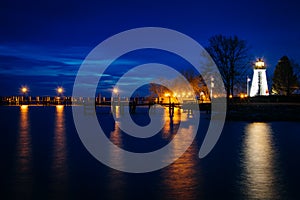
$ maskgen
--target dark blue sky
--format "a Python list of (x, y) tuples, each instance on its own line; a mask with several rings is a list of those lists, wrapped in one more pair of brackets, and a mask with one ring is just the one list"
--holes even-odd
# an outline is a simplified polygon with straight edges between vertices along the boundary
[[(61, 85), (66, 89), (65, 95), (71, 95), (73, 82), (80, 64), (87, 54), (99, 43), (105, 39), (119, 32), (138, 27), (153, 26), (164, 27), (174, 29), (188, 35), (198, 41), (201, 45), (206, 46), (209, 37), (217, 34), (230, 35), (236, 35), (240, 38), (246, 40), (251, 48), (250, 52), (254, 59), (258, 57), (264, 57), (269, 68), (267, 73), (271, 74), (278, 60), (285, 54), (300, 64), (300, 21), (299, 12), (300, 4), (295, 1), (215, 1), (140, 1), (98, 1), (94, 0), (80, 1), (70, 0), (66, 1), (62, 0), (42, 1), (2, 0), (0, 4), (0, 95), (17, 95), (21, 85), (27, 85), (30, 89), (30, 95), (55, 95), (55, 88)], [(119, 63), (120, 67), (125, 67), (136, 61), (124, 60)]]

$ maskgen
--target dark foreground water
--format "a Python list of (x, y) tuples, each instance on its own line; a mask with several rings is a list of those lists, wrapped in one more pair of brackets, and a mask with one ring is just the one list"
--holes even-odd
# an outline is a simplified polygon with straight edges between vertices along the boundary
[[(72, 117), (71, 107), (13, 107), (0, 107), (0, 153), (1, 157), (0, 176), (0, 199), (185, 199), (300, 199), (300, 122), (273, 122), (269, 123), (237, 122), (227, 122), (219, 141), (211, 153), (203, 159), (198, 159), (198, 154), (208, 122), (205, 115), (201, 118), (200, 129), (194, 142), (182, 157), (168, 167), (151, 173), (137, 174), (124, 173), (107, 167), (99, 162), (89, 154), (81, 142), (77, 134)], [(108, 108), (97, 108), (98, 118), (110, 140), (121, 147), (132, 151), (141, 152), (157, 149), (172, 140), (179, 122), (177, 111), (171, 120), (166, 113), (166, 123), (163, 129), (157, 136), (145, 141), (132, 139), (120, 130), (110, 114)], [(147, 123), (147, 108), (139, 108), (132, 117), (139, 124)], [(123, 159), (112, 153), (112, 158), (117, 162)], [(176, 145), (180, 145), (180, 141), (175, 141), (174, 150), (176, 152)], [(181, 113), (184, 118), (187, 113)]]

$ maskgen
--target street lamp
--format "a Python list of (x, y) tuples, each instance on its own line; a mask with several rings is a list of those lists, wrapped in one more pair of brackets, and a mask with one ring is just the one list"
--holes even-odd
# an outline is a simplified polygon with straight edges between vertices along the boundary
[(29, 90), (26, 86), (22, 86), (21, 89), (21, 93), (23, 94), (22, 98), (22, 102), (26, 100), (26, 94), (27, 94)]
[(209, 89), (211, 89), (210, 93), (212, 94), (210, 94), (211, 98), (212, 101), (213, 95), (214, 81), (214, 77), (211, 77), (211, 81), (210, 79), (211, 83), (211, 88)]
[(247, 75), (247, 96), (249, 96), (249, 83), (251, 80)]
[(24, 95), (26, 94), (28, 90), (27, 87), (22, 87), (21, 90)]
[(113, 90), (113, 93), (117, 95), (118, 91), (117, 87), (116, 89), (115, 87)]
[[(113, 88), (113, 94), (114, 92), (116, 99), (117, 97), (118, 105), (120, 102), (119, 92), (118, 88)], [(112, 98), (113, 100), (113, 97)]]
[(58, 87), (57, 90), (57, 92), (60, 96), (64, 91), (62, 87)]
[(204, 92), (202, 90), (200, 93), (200, 100), (202, 104), (204, 100)]
[(58, 105), (60, 103), (60, 99), (62, 94), (64, 91), (65, 90), (61, 87), (57, 87), (57, 89), (56, 90), (58, 95), (57, 99), (58, 103), (57, 101)]

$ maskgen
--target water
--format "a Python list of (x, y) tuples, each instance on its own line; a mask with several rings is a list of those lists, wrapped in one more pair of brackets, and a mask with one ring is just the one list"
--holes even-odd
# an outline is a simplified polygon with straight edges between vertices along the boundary
[[(24, 107), (0, 107), (1, 147), (1, 177), (0, 181), (1, 199), (123, 199), (300, 199), (298, 184), (300, 177), (300, 145), (299, 122), (273, 122), (269, 123), (227, 122), (219, 141), (211, 153), (203, 159), (198, 159), (198, 154), (208, 123), (205, 113), (201, 119), (200, 129), (196, 139), (183, 156), (170, 166), (154, 172), (142, 174), (134, 174), (119, 172), (100, 163), (89, 154), (82, 144), (76, 132), (72, 117), (71, 107), (56, 106), (46, 107), (22, 106)], [(180, 116), (187, 117), (185, 113), (176, 112), (171, 120), (166, 112), (166, 123), (161, 132), (151, 139), (144, 141), (142, 139), (136, 140), (123, 133), (114, 122), (108, 108), (97, 108), (98, 118), (101, 124), (105, 124), (105, 132), (112, 142), (123, 148), (138, 152), (145, 152), (159, 148), (171, 141), (176, 133)], [(147, 125), (147, 108), (139, 108), (133, 118), (138, 123)], [(111, 151), (111, 159), (121, 165), (123, 161), (118, 153)], [(182, 141), (174, 141), (173, 149), (171, 153), (175, 154)], [(188, 138), (190, 130), (194, 127), (190, 127), (185, 130)]]

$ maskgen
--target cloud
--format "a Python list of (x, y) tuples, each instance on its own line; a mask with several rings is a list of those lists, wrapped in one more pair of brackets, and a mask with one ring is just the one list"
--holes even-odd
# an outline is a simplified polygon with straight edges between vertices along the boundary
[[(7, 94), (15, 94), (21, 84), (30, 85), (32, 93), (36, 95), (53, 93), (53, 88), (64, 83), (68, 87), (66, 90), (68, 95), (71, 95), (73, 84), (79, 68), (88, 52), (89, 48), (81, 47), (63, 48), (42, 47), (22, 44), (24, 45), (0, 45), (0, 74), (1, 80), (0, 95)], [(122, 58), (115, 61), (111, 64), (110, 70), (101, 74), (95, 73), (99, 67), (111, 62), (111, 60), (98, 60), (86, 61), (90, 66), (91, 71), (82, 75), (93, 77), (97, 76), (101, 77), (102, 82), (99, 85), (104, 88), (111, 87), (122, 73), (126, 72), (131, 66), (136, 64), (136, 61), (129, 59)]]

